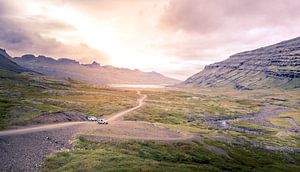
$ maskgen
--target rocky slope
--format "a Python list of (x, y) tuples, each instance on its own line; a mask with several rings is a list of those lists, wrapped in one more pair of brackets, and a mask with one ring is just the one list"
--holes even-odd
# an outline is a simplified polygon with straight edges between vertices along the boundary
[(20, 65), (32, 70), (39, 72), (46, 75), (49, 75), (61, 78), (71, 78), (77, 80), (96, 83), (99, 84), (172, 84), (180, 82), (175, 79), (169, 78), (160, 74), (156, 72), (144, 72), (137, 70), (132, 70), (125, 68), (119, 68), (111, 66), (102, 66), (94, 61), (92, 64), (81, 64), (77, 61), (69, 59), (63, 58), (56, 60), (50, 57), (42, 56), (36, 56), (29, 54), (20, 57), (16, 57), (12, 60)]
[(300, 88), (300, 36), (291, 40), (285, 41), (269, 46), (250, 51), (242, 52), (231, 56), (227, 59), (223, 61), (206, 66), (204, 70), (192, 76), (182, 83), (181, 85), (191, 87), (233, 87), (239, 89), (246, 89), (269, 88), (277, 87), (284, 88)]
[(7, 54), (5, 50), (0, 48), (0, 70), (8, 71), (17, 73), (26, 72), (31, 72), (31, 71), (25, 68), (20, 66), (11, 60), (9, 55)]

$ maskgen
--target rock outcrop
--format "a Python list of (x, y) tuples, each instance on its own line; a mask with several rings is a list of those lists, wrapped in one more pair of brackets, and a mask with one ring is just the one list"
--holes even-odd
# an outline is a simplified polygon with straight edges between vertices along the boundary
[(191, 87), (233, 87), (237, 89), (246, 89), (269, 88), (277, 87), (284, 88), (296, 88), (300, 87), (300, 37), (297, 38), (281, 42), (277, 44), (250, 51), (242, 52), (231, 56), (227, 59), (223, 61), (206, 66), (204, 70), (192, 76), (182, 83), (181, 85)]

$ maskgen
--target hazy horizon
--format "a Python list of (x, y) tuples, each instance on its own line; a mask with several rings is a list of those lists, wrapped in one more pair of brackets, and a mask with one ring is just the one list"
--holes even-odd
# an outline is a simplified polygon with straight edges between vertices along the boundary
[(122, 1), (73, 1), (61, 0), (45, 1), (27, 0), (21, 3), (15, 0), (2, 0), (0, 4), (0, 19), (1, 23), (0, 46), (6, 49), (11, 55), (16, 56), (28, 53), (53, 57), (60, 57), (76, 59), (82, 63), (89, 63), (96, 61), (102, 64), (133, 69), (139, 69), (143, 71), (155, 71), (174, 78), (183, 80), (201, 70), (205, 65), (226, 59), (231, 55), (242, 51), (254, 49), (299, 36), (298, 27), (300, 23), (300, 14), (297, 10), (300, 4), (298, 1), (266, 0), (255, 2), (249, 0), (241, 1), (233, 0), (228, 2), (222, 1), (190, 0), (183, 1), (177, 0), (168, 0), (140, 1), (136, 0)]

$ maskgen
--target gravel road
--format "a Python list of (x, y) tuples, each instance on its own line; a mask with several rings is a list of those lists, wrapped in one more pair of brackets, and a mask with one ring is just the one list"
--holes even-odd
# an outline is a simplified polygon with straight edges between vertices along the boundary
[(121, 120), (123, 116), (139, 108), (144, 105), (144, 101), (147, 96), (138, 91), (137, 94), (140, 95), (137, 106), (115, 114), (107, 118), (110, 124), (106, 125), (99, 125), (94, 122), (71, 122), (45, 125), (21, 129), (1, 131), (0, 134), (0, 171), (37, 171), (47, 157), (54, 152), (67, 150), (72, 148), (70, 141), (74, 139), (79, 135), (84, 135), (94, 141), (110, 139), (126, 140), (130, 139), (137, 140), (167, 140), (172, 141), (181, 140), (191, 140), (194, 136), (172, 131), (166, 128), (154, 126), (153, 124), (138, 122), (130, 122)]

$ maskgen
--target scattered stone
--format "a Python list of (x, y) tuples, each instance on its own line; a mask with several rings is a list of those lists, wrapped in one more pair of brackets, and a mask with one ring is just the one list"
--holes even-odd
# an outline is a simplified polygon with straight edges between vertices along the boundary
[(188, 118), (188, 122), (193, 122), (197, 120), (197, 117), (195, 116), (189, 116)]

